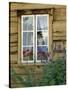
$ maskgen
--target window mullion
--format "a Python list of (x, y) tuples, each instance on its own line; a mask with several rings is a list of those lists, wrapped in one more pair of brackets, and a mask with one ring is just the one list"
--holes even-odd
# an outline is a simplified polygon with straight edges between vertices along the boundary
[(34, 52), (35, 48), (35, 30), (34, 32), (35, 28), (35, 24), (34, 15), (33, 16), (33, 62), (35, 59), (35, 50)]
[(37, 18), (36, 20), (37, 17), (35, 15), (35, 19), (36, 25), (35, 26), (36, 30), (35, 28), (36, 36), (36, 63), (37, 61)]
[(34, 37), (34, 62), (36, 62), (36, 16), (34, 14), (34, 35), (33, 33)]

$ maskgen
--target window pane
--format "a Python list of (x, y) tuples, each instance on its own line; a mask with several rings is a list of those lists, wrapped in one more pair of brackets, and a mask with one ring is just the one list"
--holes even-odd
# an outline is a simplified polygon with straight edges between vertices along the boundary
[(23, 59), (24, 61), (28, 61), (33, 60), (33, 47), (23, 47)]
[(23, 30), (33, 30), (33, 17), (30, 17), (26, 16), (28, 17), (23, 17)]
[(23, 43), (24, 47), (26, 45), (33, 45), (33, 32), (23, 32)]
[(38, 32), (37, 33), (37, 45), (48, 45), (48, 39), (47, 34), (48, 36), (47, 32), (43, 31), (44, 32), (40, 31)]
[(48, 47), (46, 46), (38, 46), (37, 49), (37, 60), (47, 60), (49, 58), (47, 57)]
[(47, 16), (37, 16), (37, 30), (47, 30)]

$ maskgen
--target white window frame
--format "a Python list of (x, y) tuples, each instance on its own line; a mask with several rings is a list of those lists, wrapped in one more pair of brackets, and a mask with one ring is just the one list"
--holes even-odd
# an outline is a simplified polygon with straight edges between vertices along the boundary
[[(49, 15), (47, 14), (37, 14), (36, 17), (36, 62), (38, 63), (42, 61), (37, 59), (37, 18), (39, 16), (47, 16), (47, 23), (48, 31), (47, 29), (48, 34), (48, 38), (47, 42), (48, 40), (48, 45), (38, 45), (41, 46), (48, 46), (48, 53), (49, 51)], [(40, 30), (38, 30), (38, 31), (42, 31)]]
[[(33, 32), (33, 46), (31, 45), (30, 46), (23, 46), (23, 42), (21, 46), (21, 51), (23, 51), (23, 47), (31, 47), (32, 46), (33, 47), (33, 60), (25, 61), (25, 60), (23, 60), (23, 54), (21, 53), (21, 61), (22, 63), (33, 63), (36, 62), (36, 63), (40, 63), (41, 62), (41, 60), (37, 60), (37, 18), (38, 16), (47, 16), (47, 27), (48, 27), (47, 33), (48, 32), (48, 40), (47, 40), (48, 41), (48, 45), (39, 45), (39, 46), (48, 46), (48, 52), (49, 52), (49, 15), (48, 14), (37, 14), (37, 15), (23, 15), (21, 16), (21, 31), (22, 33), (21, 33), (21, 39), (23, 37), (23, 32)], [(27, 30), (24, 31), (23, 29), (23, 17), (33, 17), (33, 30), (27, 31)], [(36, 33), (36, 48), (35, 48), (35, 46), (34, 46), (35, 33)], [(36, 51), (36, 53), (34, 52), (34, 49)], [(36, 58), (34, 58), (34, 53)], [(23, 40), (21, 40), (21, 43)], [(41, 31), (41, 30), (38, 30)], [(36, 19), (35, 18), (36, 17)], [(36, 20), (36, 21), (35, 20)], [(35, 31), (34, 30), (35, 30)], [(36, 50), (35, 49), (36, 49)], [(36, 59), (36, 60), (35, 60)]]
[[(34, 19), (34, 15), (22, 15), (21, 18), (21, 29), (22, 33), (21, 34), (21, 38), (23, 38), (23, 32), (28, 32), (33, 32), (33, 45), (28, 45), (30, 46), (26, 45), (28, 46), (23, 46), (23, 41), (22, 43), (23, 40), (20, 41), (22, 42), (21, 49), (22, 47), (21, 51), (23, 51), (23, 47), (34, 47)], [(31, 17), (33, 17), (33, 30), (28, 31), (26, 30), (24, 31), (23, 28), (23, 17), (28, 17), (26, 16)], [(23, 60), (23, 54), (21, 52), (21, 59), (22, 63), (33, 63), (34, 61), (34, 48), (33, 49), (33, 60), (31, 60), (27, 61)]]

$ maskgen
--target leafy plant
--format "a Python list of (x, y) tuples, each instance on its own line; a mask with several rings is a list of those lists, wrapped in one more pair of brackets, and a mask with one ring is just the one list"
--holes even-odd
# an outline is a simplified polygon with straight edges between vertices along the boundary
[(66, 61), (62, 59), (59, 60), (58, 58), (56, 61), (51, 62), (46, 65), (45, 66), (43, 70), (43, 85), (61, 85), (66, 83)]
[(12, 70), (12, 73), (14, 77), (18, 82), (19, 80), (22, 85), (24, 84), (25, 87), (37, 86), (41, 86), (54, 85), (61, 85), (66, 84), (66, 61), (63, 59), (57, 59), (57, 60), (46, 63), (43, 67), (42, 78), (41, 78), (38, 80), (35, 79), (36, 75), (35, 73), (34, 75), (33, 69), (31, 72), (31, 70), (27, 68), (28, 69), (24, 71), (27, 72), (27, 77), (22, 77), (24, 76), (21, 77), (20, 75), (16, 75), (16, 74), (15, 70)]

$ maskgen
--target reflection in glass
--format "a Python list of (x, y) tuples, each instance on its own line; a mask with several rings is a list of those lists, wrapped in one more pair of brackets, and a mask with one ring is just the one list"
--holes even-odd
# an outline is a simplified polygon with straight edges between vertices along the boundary
[(29, 60), (33, 60), (33, 47), (23, 47), (23, 60), (28, 61)]
[(23, 30), (33, 30), (33, 18), (31, 17), (23, 17)]
[(37, 19), (37, 30), (47, 30), (47, 16), (38, 16)]
[(26, 45), (33, 45), (33, 32), (23, 32), (23, 43), (24, 47)]
[(39, 31), (38, 33), (37, 31), (37, 45), (47, 45), (48, 43), (47, 33), (43, 31), (44, 32)]
[(37, 49), (37, 60), (47, 60), (49, 58), (47, 57), (48, 47), (46, 46), (38, 46)]

